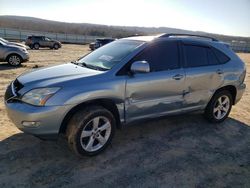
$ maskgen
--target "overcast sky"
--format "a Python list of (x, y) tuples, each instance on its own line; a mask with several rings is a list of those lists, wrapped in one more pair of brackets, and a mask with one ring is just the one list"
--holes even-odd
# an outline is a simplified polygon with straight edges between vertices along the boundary
[(92, 23), (110, 25), (133, 26), (160, 27), (160, 26), (184, 29), (198, 31), (202, 31), (222, 34), (244, 36), (250, 36), (250, 0), (121, 0), (39, 0), (0, 0), (0, 15), (15, 15), (37, 17), (52, 20), (68, 22), (88, 23)]

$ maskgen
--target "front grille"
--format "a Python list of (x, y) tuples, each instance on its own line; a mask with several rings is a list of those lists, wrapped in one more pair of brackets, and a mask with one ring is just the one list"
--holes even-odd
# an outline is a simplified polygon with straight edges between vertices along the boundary
[(15, 81), (10, 84), (7, 88), (6, 92), (5, 93), (5, 98), (4, 96), (5, 101), (9, 100), (9, 99), (14, 97), (18, 95), (18, 91), (22, 88), (23, 88), (23, 85), (16, 79)]
[(18, 80), (17, 78), (13, 83), (14, 89), (16, 93), (21, 89), (23, 88), (23, 86)]

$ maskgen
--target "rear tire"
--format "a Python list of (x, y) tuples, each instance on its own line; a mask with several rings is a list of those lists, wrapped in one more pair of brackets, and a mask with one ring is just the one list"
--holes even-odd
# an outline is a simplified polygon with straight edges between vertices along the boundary
[(90, 106), (79, 111), (75, 113), (69, 122), (67, 127), (66, 134), (68, 141), (69, 146), (77, 155), (81, 156), (86, 155), (91, 156), (96, 155), (103, 151), (111, 142), (114, 135), (116, 122), (114, 117), (112, 113), (106, 109), (101, 106)]
[(8, 64), (12, 66), (20, 66), (23, 60), (24, 59), (20, 58), (22, 57), (16, 54), (12, 54), (8, 56), (7, 59)]
[(220, 91), (214, 95), (208, 104), (205, 110), (204, 116), (211, 122), (214, 123), (220, 123), (224, 121), (228, 116), (231, 110), (232, 105), (233, 103), (232, 96), (230, 92), (226, 90), (222, 90), (224, 91)]
[(54, 49), (57, 50), (59, 49), (59, 45), (58, 44), (54, 44)]
[(34, 49), (37, 50), (41, 47), (40, 46), (38, 43), (35, 43), (33, 46)]

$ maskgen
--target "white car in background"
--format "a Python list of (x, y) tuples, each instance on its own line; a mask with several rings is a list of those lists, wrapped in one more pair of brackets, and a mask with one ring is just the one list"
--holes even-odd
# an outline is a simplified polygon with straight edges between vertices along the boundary
[(0, 38), (0, 41), (5, 43), (9, 45), (13, 45), (25, 48), (27, 48), (27, 46), (21, 43), (11, 42), (3, 38)]
[(24, 47), (18, 46), (10, 43), (6, 43), (2, 41), (0, 41), (0, 61), (6, 61), (12, 66), (17, 66), (21, 65), (21, 63), (29, 60), (29, 54), (26, 48)]

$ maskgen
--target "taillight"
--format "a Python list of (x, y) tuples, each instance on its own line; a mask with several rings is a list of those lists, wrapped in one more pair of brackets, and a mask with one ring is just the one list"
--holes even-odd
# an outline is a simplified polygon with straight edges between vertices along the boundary
[(242, 74), (241, 74), (240, 78), (240, 82), (243, 83), (245, 79), (246, 73), (246, 68)]

